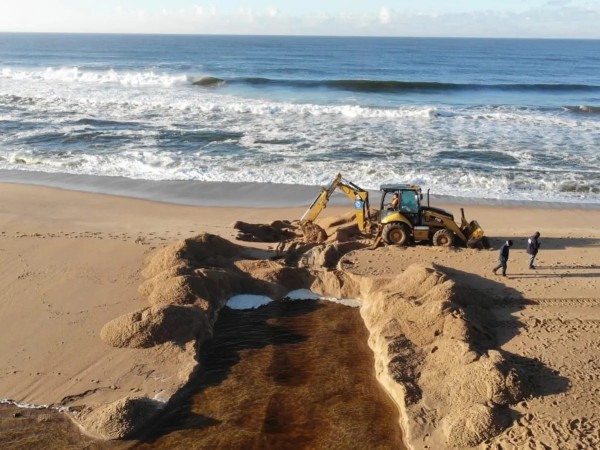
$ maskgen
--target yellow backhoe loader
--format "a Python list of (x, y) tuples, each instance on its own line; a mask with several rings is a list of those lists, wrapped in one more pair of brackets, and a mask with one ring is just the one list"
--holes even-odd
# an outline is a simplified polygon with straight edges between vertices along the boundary
[[(429, 205), (429, 192), (427, 196), (427, 205), (422, 205), (423, 195), (420, 187), (412, 184), (392, 184), (380, 186), (381, 194), (380, 210), (372, 214), (369, 205), (369, 193), (355, 184), (345, 179), (339, 173), (328, 186), (324, 187), (300, 220), (301, 227), (314, 221), (326, 206), (333, 192), (338, 189), (348, 196), (353, 203), (358, 227), (361, 232), (374, 238), (374, 248), (383, 240), (386, 244), (406, 245), (412, 242), (427, 241), (436, 246), (452, 246), (457, 239), (467, 246), (473, 248), (489, 248), (489, 243), (477, 221), (468, 222), (465, 218), (463, 209), (461, 207), (461, 223), (457, 224), (452, 213)], [(391, 202), (396, 193), (398, 200)]]

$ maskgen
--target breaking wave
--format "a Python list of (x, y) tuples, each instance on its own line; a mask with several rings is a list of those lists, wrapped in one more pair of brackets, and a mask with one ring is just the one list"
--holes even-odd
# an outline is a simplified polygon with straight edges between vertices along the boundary
[(435, 92), (454, 91), (477, 91), (488, 90), (492, 91), (535, 92), (600, 92), (600, 86), (584, 84), (530, 84), (518, 83), (514, 84), (456, 83), (440, 81), (417, 81), (354, 79), (277, 79), (262, 77), (238, 77), (227, 79), (210, 75), (182, 74), (153, 71), (119, 71), (112, 69), (96, 70), (77, 67), (49, 67), (35, 70), (22, 70), (10, 68), (0, 69), (0, 78), (27, 81), (53, 81), (110, 84), (118, 84), (128, 86), (166, 86), (189, 85), (214, 88), (225, 86), (229, 84), (236, 85), (244, 84), (256, 87), (287, 87), (300, 89), (304, 88), (317, 89), (321, 88), (369, 93)]

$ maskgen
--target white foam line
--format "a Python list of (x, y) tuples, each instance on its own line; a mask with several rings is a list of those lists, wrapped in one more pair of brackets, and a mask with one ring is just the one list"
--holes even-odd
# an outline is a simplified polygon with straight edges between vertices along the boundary
[(0, 399), (0, 404), (6, 404), (15, 406), (24, 409), (50, 409), (55, 410), (62, 413), (70, 411), (69, 407), (64, 406), (46, 405), (38, 405), (26, 403), (22, 403), (9, 399)]

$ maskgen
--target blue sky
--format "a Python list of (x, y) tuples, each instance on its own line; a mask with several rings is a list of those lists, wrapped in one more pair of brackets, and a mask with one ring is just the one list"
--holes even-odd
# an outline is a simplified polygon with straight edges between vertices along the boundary
[(225, 34), (354, 35), (385, 36), (531, 37), (554, 38), (600, 38), (600, 0), (380, 0), (297, 0), (293, 1), (271, 0), (221, 0), (212, 2), (197, 0), (15, 0), (4, 2), (0, 11), (0, 31), (156, 33)]

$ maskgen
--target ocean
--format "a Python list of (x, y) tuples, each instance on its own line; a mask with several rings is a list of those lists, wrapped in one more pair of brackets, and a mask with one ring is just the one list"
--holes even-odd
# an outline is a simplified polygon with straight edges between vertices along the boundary
[(42, 179), (45, 174), (70, 174), (157, 181), (271, 183), (306, 186), (327, 185), (338, 172), (363, 188), (376, 190), (383, 183), (416, 183), (438, 195), (483, 200), (600, 204), (600, 40), (568, 40), (243, 36), (24, 34), (0, 34), (0, 169)]

